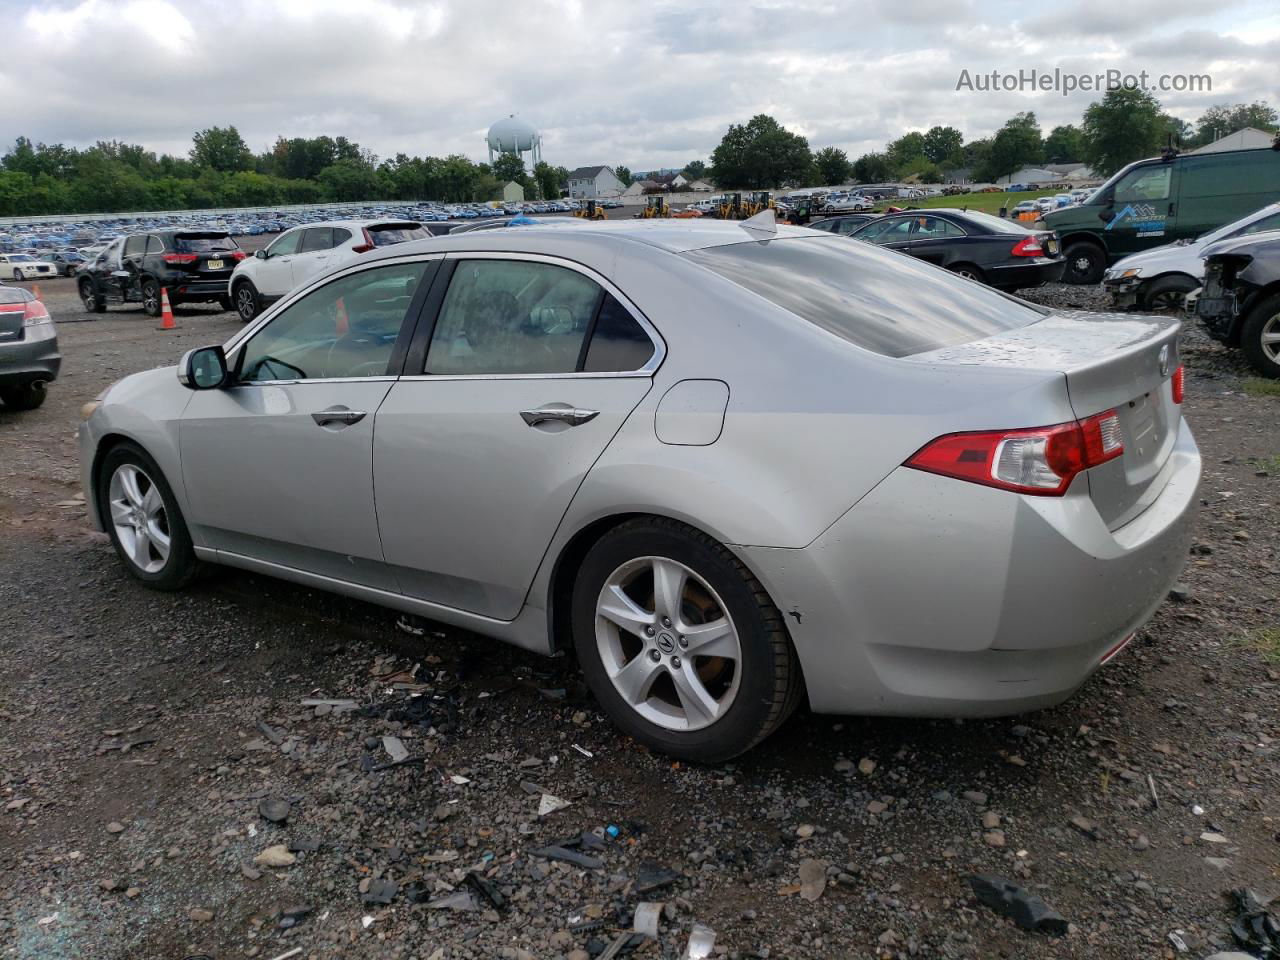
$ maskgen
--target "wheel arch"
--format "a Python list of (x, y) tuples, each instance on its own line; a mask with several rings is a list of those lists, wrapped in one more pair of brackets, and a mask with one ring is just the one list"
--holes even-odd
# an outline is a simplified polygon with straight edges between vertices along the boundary
[(1251, 316), (1254, 310), (1267, 300), (1274, 296), (1280, 296), (1280, 280), (1276, 280), (1266, 286), (1260, 287), (1254, 291), (1247, 297), (1233, 321), (1233, 325), (1228, 341), (1232, 346), (1239, 346), (1244, 325)]

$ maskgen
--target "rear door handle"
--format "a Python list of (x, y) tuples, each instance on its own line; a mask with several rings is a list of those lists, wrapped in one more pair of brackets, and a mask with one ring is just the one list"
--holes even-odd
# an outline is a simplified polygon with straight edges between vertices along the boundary
[(536, 426), (544, 422), (556, 421), (565, 423), (572, 427), (584, 424), (597, 417), (600, 411), (562, 406), (549, 406), (540, 408), (521, 411), (520, 415), (526, 424), (530, 426)]
[(359, 422), (366, 416), (366, 412), (353, 410), (340, 405), (310, 414), (318, 426), (327, 426), (332, 424), (351, 425)]

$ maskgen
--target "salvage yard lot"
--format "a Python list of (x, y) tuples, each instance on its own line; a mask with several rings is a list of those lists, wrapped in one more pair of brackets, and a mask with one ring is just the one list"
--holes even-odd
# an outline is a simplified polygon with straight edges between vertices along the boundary
[[(1229, 943), (1229, 888), (1280, 893), (1280, 664), (1276, 663), (1280, 398), (1251, 390), (1239, 356), (1189, 332), (1186, 411), (1206, 458), (1197, 536), (1181, 587), (1131, 645), (1062, 707), (1021, 717), (966, 723), (796, 716), (780, 733), (731, 765), (695, 768), (645, 753), (615, 730), (586, 695), (570, 661), (539, 658), (447, 627), (410, 637), (386, 610), (227, 569), (176, 596), (147, 592), (126, 576), (103, 536), (89, 530), (81, 501), (74, 435), (78, 407), (125, 373), (173, 362), (188, 348), (225, 339), (239, 326), (233, 315), (195, 307), (178, 311), (178, 331), (160, 334), (140, 311), (116, 309), (90, 322), (65, 279), (41, 285), (61, 339), (65, 367), (41, 410), (0, 416), (0, 653), (8, 675), (0, 706), (0, 958), (273, 958), (299, 947), (299, 957), (557, 957), (603, 948), (644, 899), (669, 903), (660, 941), (633, 956), (678, 956), (695, 921), (717, 930), (717, 944), (736, 957), (1173, 957), (1172, 930), (1199, 956)], [(1032, 888), (1073, 925), (1061, 940), (1021, 932), (976, 902), (965, 879), (972, 873), (997, 873)], [(619, 834), (581, 851), (603, 862), (596, 870), (529, 854), (607, 826)], [(495, 883), (503, 907), (475, 893), (470, 911), (414, 904), (466, 890), (472, 869)], [(1057, 306), (1098, 307), (1093, 291), (1055, 286), (1032, 297)], [(801, 863), (825, 862), (828, 883), (815, 901), (798, 894)], [(272, 824), (258, 812), (262, 800), (287, 801), (287, 821)], [(274, 845), (299, 847), (275, 868), (253, 860)], [(361, 901), (385, 885), (399, 886), (390, 904)], [(570, 804), (539, 818), (544, 792)], [(291, 928), (281, 911), (311, 907)], [(409, 763), (390, 765), (397, 743), (407, 749)], [(939, 199), (949, 205), (1008, 194)]]

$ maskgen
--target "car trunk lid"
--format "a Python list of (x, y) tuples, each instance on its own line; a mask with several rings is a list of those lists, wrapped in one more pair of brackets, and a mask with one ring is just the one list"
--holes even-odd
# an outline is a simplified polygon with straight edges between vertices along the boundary
[(914, 355), (910, 361), (1007, 366), (1060, 372), (1064, 376), (1071, 408), (1080, 420), (1111, 410), (1119, 417), (1124, 445), (1124, 455), (1086, 471), (1091, 499), (1102, 518), (1112, 530), (1131, 520), (1149, 504), (1163, 485), (1163, 470), (1176, 440), (1182, 413), (1174, 400), (1170, 381), (1181, 364), (1177, 339), (1181, 324), (1171, 318), (1081, 312), (1073, 315), (1052, 314), (1037, 323), (964, 344)]

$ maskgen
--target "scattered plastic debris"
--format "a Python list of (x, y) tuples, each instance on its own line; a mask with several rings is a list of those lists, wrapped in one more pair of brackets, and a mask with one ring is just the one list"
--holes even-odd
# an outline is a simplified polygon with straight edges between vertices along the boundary
[(799, 893), (801, 898), (809, 902), (816, 902), (822, 895), (826, 886), (826, 872), (828, 865), (826, 861), (811, 859), (806, 859), (800, 864), (799, 871), (800, 886)]
[(636, 906), (633, 921), (633, 931), (655, 940), (659, 934), (659, 924), (664, 904), (659, 902), (642, 902)]
[(1022, 929), (1047, 933), (1056, 936), (1064, 935), (1067, 931), (1067, 921), (1055, 911), (1048, 907), (1042, 899), (1029, 891), (1000, 877), (992, 875), (972, 875), (968, 878), (971, 887), (980, 902), (997, 912), (1012, 919)]
[(634, 889), (637, 894), (645, 894), (671, 885), (680, 879), (680, 874), (669, 868), (654, 863), (642, 863), (636, 878)]
[(383, 748), (391, 759), (391, 763), (398, 764), (402, 763), (409, 758), (409, 751), (398, 737), (390, 736), (382, 736), (382, 743)]
[(558, 845), (553, 845), (531, 851), (530, 854), (548, 859), (564, 861), (581, 867), (585, 869), (603, 869), (605, 863), (598, 858)]
[(363, 893), (362, 902), (368, 904), (386, 905), (391, 903), (399, 892), (399, 885), (393, 881), (382, 879), (370, 880), (367, 890)]
[(495, 909), (500, 911), (506, 908), (506, 899), (496, 885), (477, 871), (470, 871), (466, 876), (466, 881), (473, 887), (475, 891), (491, 903)]
[(692, 928), (686, 948), (682, 956), (682, 960), (702, 960), (711, 956), (714, 950), (716, 935), (715, 931), (704, 925), (695, 922)]
[(570, 806), (570, 802), (549, 793), (543, 793), (540, 800), (538, 808), (538, 817), (545, 816)]
[(1188, 952), (1189, 948), (1182, 936), (1183, 931), (1179, 930), (1175, 930), (1168, 933), (1167, 938), (1178, 953), (1184, 953)]
[(445, 909), (457, 911), (479, 911), (480, 906), (471, 890), (458, 890), (443, 897), (430, 901), (425, 905), (430, 909)]
[[(274, 960), (287, 960), (300, 954), (304, 951), (302, 947), (295, 947), (271, 959)], [(373, 918), (364, 918), (371, 923)], [(366, 927), (370, 924), (366, 923)]]

